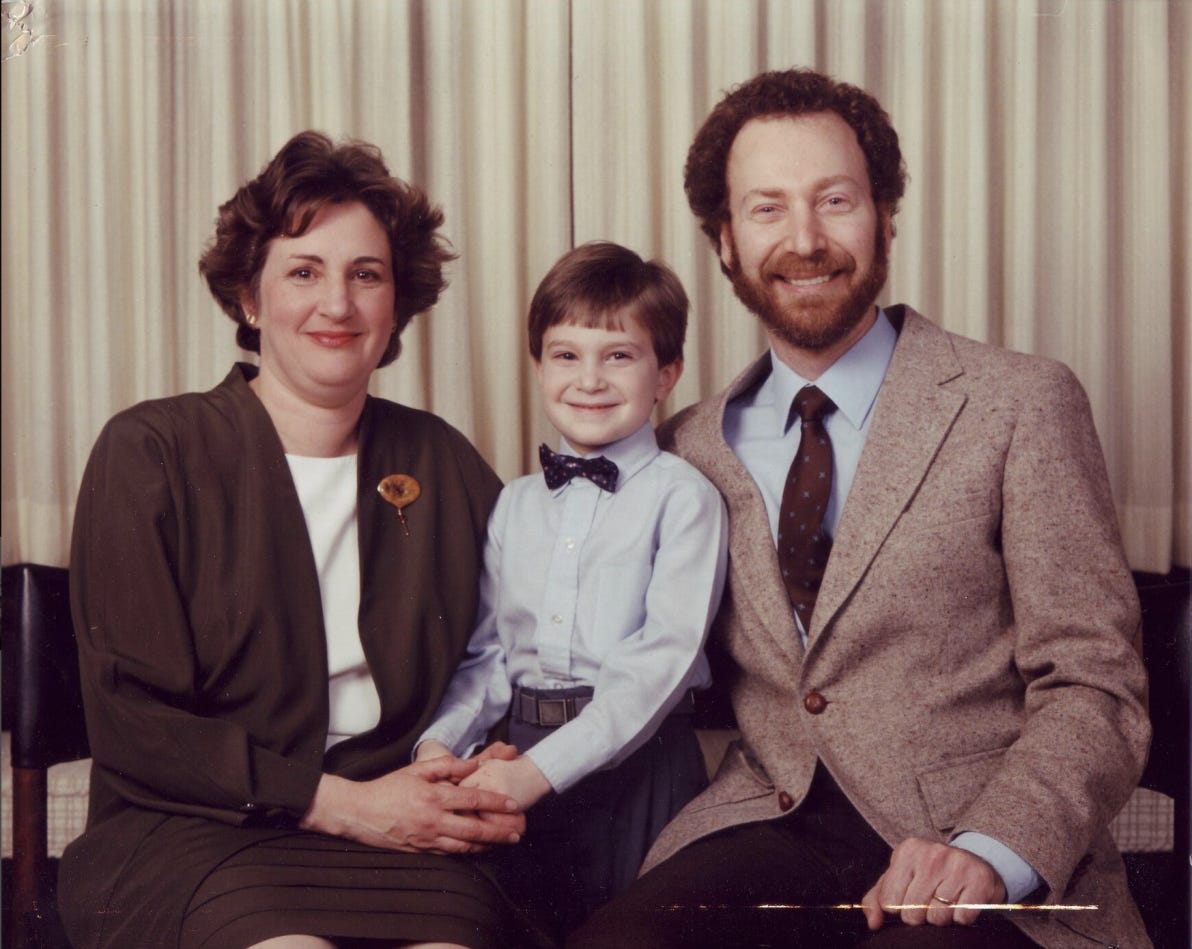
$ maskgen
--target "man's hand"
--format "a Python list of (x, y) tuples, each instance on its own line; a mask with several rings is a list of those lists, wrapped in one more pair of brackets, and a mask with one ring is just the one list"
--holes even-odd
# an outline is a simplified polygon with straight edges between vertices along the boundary
[(319, 782), (312, 804), (300, 823), (303, 828), (354, 840), (380, 848), (410, 852), (473, 853), (485, 850), (492, 844), (516, 844), (525, 829), (525, 819), (513, 797), (476, 787), (466, 788), (455, 785), (476, 771), (477, 761), (444, 756), (418, 762), (370, 781), (357, 782), (325, 773)]
[(914, 926), (928, 923), (932, 925), (972, 924), (981, 912), (974, 909), (953, 909), (952, 904), (979, 904), (1004, 902), (1006, 894), (1005, 887), (999, 876), (987, 862), (966, 850), (919, 838), (909, 838), (898, 845), (892, 853), (889, 867), (862, 899), (869, 930), (878, 930), (884, 923), (884, 908), (899, 906), (909, 907), (890, 911), (900, 916), (904, 923)]
[(460, 782), (461, 788), (477, 788), (508, 796), (516, 800), (521, 810), (525, 811), (552, 790), (550, 783), (532, 760), (523, 755), (512, 760), (492, 758), (483, 761), (474, 773)]

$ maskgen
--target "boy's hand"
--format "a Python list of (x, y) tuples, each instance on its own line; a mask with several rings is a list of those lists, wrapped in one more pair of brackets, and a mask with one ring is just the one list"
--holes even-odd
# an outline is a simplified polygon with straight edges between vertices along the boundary
[(506, 760), (514, 760), (518, 755), (518, 750), (515, 746), (502, 741), (494, 741), (475, 755), (476, 760), (483, 761), (495, 758)]
[[(518, 754), (516, 747), (501, 741), (494, 741), (475, 755), (473, 760), (482, 762), (491, 759), (514, 760)], [(414, 761), (418, 762), (443, 757), (455, 757), (453, 752), (441, 742), (429, 739), (420, 743), (415, 750)]]
[(415, 753), (415, 761), (422, 761), (445, 756), (452, 756), (452, 751), (440, 742), (430, 739), (419, 744)]
[(490, 758), (483, 761), (475, 772), (460, 782), (460, 788), (476, 788), (504, 795), (516, 801), (522, 811), (528, 810), (531, 806), (552, 790), (552, 786), (532, 760), (523, 755), (511, 760)]

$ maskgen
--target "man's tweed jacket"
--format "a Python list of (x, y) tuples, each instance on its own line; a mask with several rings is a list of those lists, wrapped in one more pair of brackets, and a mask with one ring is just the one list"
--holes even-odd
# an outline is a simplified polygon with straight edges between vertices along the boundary
[[(684, 410), (663, 428), (663, 444), (695, 464), (725, 495), (731, 517), (728, 589), (713, 632), (736, 666), (729, 687), (742, 739), (731, 748), (710, 787), (675, 817), (646, 859), (646, 870), (695, 839), (731, 825), (774, 818), (803, 799), (819, 757), (864, 818), (892, 845), (912, 836), (944, 841), (964, 830), (981, 832), (1002, 841), (1030, 863), (1045, 881), (1047, 902), (1099, 906), (1098, 910), (1013, 915), (1028, 935), (1045, 947), (1150, 946), (1106, 825), (1127, 799), (1143, 767), (1149, 740), (1143, 669), (1133, 645), (1139, 621), (1136, 593), (1122, 553), (1104, 462), (1084, 392), (1068, 369), (1050, 360), (1009, 352), (947, 333), (901, 305), (887, 311), (900, 334), (857, 473), (844, 508), (804, 650), (781, 579), (763, 502), (754, 483), (722, 437), (725, 402), (760, 382), (770, 367), (768, 354), (753, 364), (722, 395)], [(827, 700), (821, 711), (804, 698), (814, 691)]]

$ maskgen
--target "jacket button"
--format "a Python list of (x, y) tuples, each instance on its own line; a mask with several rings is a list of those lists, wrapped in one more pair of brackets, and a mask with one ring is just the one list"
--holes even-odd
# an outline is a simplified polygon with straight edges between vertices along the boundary
[(804, 706), (807, 712), (814, 715), (821, 714), (826, 708), (828, 704), (827, 700), (822, 694), (817, 691), (811, 691), (804, 698)]
[(789, 793), (783, 791), (778, 794), (778, 801), (780, 809), (784, 812), (789, 811), (794, 806), (794, 802)]

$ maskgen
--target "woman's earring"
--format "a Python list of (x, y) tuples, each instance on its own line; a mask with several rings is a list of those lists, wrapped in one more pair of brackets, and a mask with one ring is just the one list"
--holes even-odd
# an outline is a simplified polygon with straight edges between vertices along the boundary
[(245, 320), (247, 325), (251, 328), (256, 328), (257, 318), (256, 314), (251, 312), (245, 311)]

